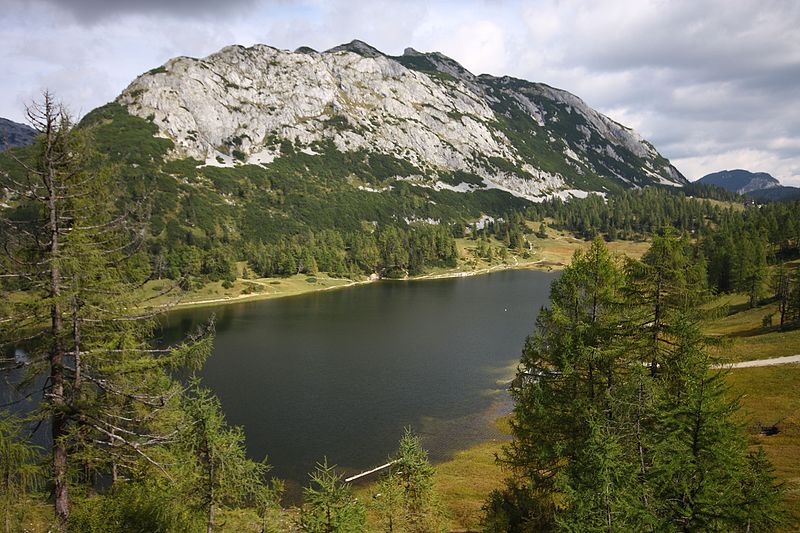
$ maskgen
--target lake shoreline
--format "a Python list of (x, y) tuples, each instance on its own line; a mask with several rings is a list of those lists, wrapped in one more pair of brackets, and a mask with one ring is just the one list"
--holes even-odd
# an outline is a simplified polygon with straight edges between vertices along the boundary
[[(543, 260), (533, 262), (495, 265), (491, 267), (474, 270), (464, 270), (456, 269), (449, 271), (402, 278), (370, 278), (356, 281), (345, 278), (326, 278), (326, 280), (347, 282), (342, 284), (328, 285), (309, 284), (308, 289), (296, 292), (272, 293), (255, 292), (247, 294), (195, 301), (182, 301), (170, 306), (167, 312), (192, 308), (214, 307), (218, 306), (291, 297), (327, 291), (344, 289), (384, 281), (423, 281), (470, 277), (514, 270), (530, 270), (548, 272), (562, 270), (566, 265)], [(244, 282), (265, 286), (271, 282), (262, 280), (274, 280), (278, 281), (282, 278), (263, 278), (259, 280), (239, 280)]]

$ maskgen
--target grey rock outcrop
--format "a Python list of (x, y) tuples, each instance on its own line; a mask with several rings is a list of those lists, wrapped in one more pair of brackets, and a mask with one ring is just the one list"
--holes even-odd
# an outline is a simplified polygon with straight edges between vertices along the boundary
[(480, 176), (486, 185), (532, 199), (571, 189), (605, 190), (611, 186), (640, 186), (656, 183), (682, 185), (686, 180), (642, 137), (590, 108), (578, 97), (551, 87), (510, 78), (476, 77), (450, 58), (437, 53), (424, 54), (408, 48), (403, 56), (390, 57), (358, 40), (320, 53), (305, 47), (293, 53), (258, 44), (252, 47), (229, 46), (203, 59), (179, 57), (137, 78), (117, 99), (130, 113), (154, 121), (162, 135), (175, 141), (174, 157), (192, 157), (211, 165), (234, 165), (238, 160), (267, 165), (281, 155), (280, 142), (288, 140), (299, 149), (313, 153), (325, 142), (341, 151), (377, 152), (408, 161), (419, 168), (422, 176), (435, 182), (438, 173), (460, 171)]

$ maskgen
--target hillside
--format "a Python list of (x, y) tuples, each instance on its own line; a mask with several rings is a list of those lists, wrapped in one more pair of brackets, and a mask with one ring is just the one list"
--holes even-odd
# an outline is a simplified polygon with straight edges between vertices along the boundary
[[(478, 220), (517, 221), (506, 233), (522, 252), (525, 247), (519, 216), (548, 197), (584, 197), (590, 192), (609, 194), (652, 185), (671, 188), (686, 185), (686, 179), (638, 134), (595, 111), (573, 94), (541, 84), (507, 77), (475, 76), (446, 56), (407, 49), (402, 56), (390, 57), (361, 42), (354, 42), (320, 53), (304, 47), (292, 53), (261, 45), (250, 47), (230, 46), (203, 59), (178, 57), (138, 77), (115, 101), (86, 114), (79, 127), (92, 129), (99, 149), (108, 155), (128, 205), (148, 205), (149, 252), (153, 278), (187, 279), (184, 289), (211, 281), (232, 281), (238, 276), (235, 261), (246, 261), (257, 277), (321, 272), (350, 277), (365, 275), (417, 275), (433, 268), (455, 266), (456, 239), (470, 233)], [(8, 158), (0, 157), (0, 171), (12, 173), (22, 170)]]

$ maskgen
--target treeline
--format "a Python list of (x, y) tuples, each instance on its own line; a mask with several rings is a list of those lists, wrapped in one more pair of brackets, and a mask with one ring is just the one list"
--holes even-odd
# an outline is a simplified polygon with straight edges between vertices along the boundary
[(724, 212), (717, 225), (705, 232), (702, 239), (703, 249), (708, 261), (709, 280), (714, 288), (721, 292), (739, 291), (749, 294), (753, 305), (766, 294), (769, 284), (766, 266), (770, 263), (779, 263), (800, 255), (800, 202), (786, 203), (770, 203), (759, 206), (749, 206), (742, 210)]
[(641, 260), (617, 261), (599, 238), (584, 252), (579, 251), (551, 289), (551, 306), (540, 313), (536, 331), (526, 341), (519, 371), (512, 387), (515, 406), (511, 422), (513, 439), (499, 460), (510, 472), (506, 488), (494, 492), (487, 503), (486, 532), (573, 531), (773, 531), (782, 523), (781, 488), (763, 451), (749, 451), (748, 441), (735, 419), (737, 403), (727, 398), (722, 371), (713, 367), (717, 362), (708, 351), (711, 340), (702, 335), (697, 307), (707, 299), (706, 273), (697, 249), (686, 239), (668, 235), (657, 237)]
[(583, 238), (591, 239), (602, 233), (608, 240), (631, 240), (657, 234), (668, 226), (683, 232), (697, 232), (716, 223), (729, 208), (723, 208), (706, 198), (702, 199), (687, 198), (682, 192), (660, 188), (625, 191), (604, 197), (592, 193), (584, 199), (572, 199), (567, 201), (557, 198), (547, 200), (527, 210), (527, 217), (534, 221), (546, 217), (553, 218), (555, 228), (568, 230)]
[(404, 228), (389, 226), (377, 229), (371, 233), (362, 232), (344, 235), (334, 230), (324, 230), (318, 233), (311, 232), (282, 238), (275, 244), (264, 243), (246, 244), (242, 253), (255, 274), (262, 277), (295, 275), (300, 273), (315, 274), (320, 271), (339, 276), (354, 276), (378, 273), (386, 277), (421, 274), (430, 267), (455, 267), (458, 255), (455, 240), (449, 229), (435, 224), (416, 223)]
[[(752, 307), (765, 298), (773, 298), (779, 301), (782, 310), (776, 319), (782, 326), (794, 319), (793, 298), (796, 274), (782, 264), (787, 260), (800, 256), (800, 202), (769, 203), (761, 205), (730, 204), (724, 207), (705, 198), (686, 198), (683, 192), (669, 189), (647, 189), (628, 191), (604, 198), (596, 195), (568, 201), (553, 198), (526, 211), (526, 217), (536, 220), (546, 217), (552, 218), (554, 227), (572, 232), (581, 237), (592, 238), (601, 234), (605, 240), (649, 238), (671, 228), (693, 237), (698, 244), (698, 262), (704, 266), (709, 287), (717, 293), (741, 292), (748, 295)], [(692, 191), (696, 194), (725, 199), (729, 196), (719, 192), (719, 188), (693, 184)]]

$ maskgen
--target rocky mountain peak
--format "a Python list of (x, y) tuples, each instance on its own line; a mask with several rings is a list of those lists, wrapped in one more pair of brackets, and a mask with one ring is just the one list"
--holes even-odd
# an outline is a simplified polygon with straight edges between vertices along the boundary
[(457, 171), (473, 177), (453, 188), (464, 193), (477, 187), (499, 188), (532, 200), (566, 190), (604, 192), (612, 188), (657, 184), (682, 185), (686, 180), (647, 141), (586, 105), (580, 98), (549, 86), (508, 77), (475, 76), (446, 55), (406, 49), (402, 56), (390, 57), (362, 41), (355, 40), (320, 53), (306, 47), (290, 52), (263, 45), (249, 47), (229, 46), (203, 59), (179, 57), (137, 78), (117, 99), (130, 113), (153, 121), (161, 135), (174, 141), (173, 158), (192, 157), (208, 165), (233, 166), (244, 163), (268, 165), (281, 156), (282, 141), (312, 155), (329, 150), (382, 154), (414, 166), (418, 171), (412, 181), (420, 186), (443, 187), (441, 177)]
[(355, 39), (348, 43), (336, 46), (327, 50), (326, 53), (333, 53), (346, 51), (347, 52), (351, 52), (366, 57), (375, 57), (384, 56), (383, 53), (370, 45), (360, 40)]

